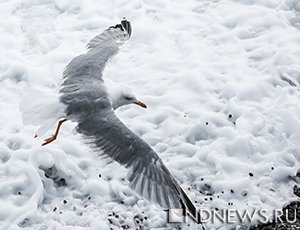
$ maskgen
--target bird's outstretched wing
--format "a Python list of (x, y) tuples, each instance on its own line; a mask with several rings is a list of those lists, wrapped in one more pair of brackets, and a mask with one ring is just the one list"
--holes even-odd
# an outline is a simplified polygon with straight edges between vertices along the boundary
[(103, 155), (107, 156), (129, 169), (128, 178), (131, 188), (149, 200), (157, 203), (164, 208), (179, 208), (188, 209), (189, 212), (196, 215), (196, 209), (185, 193), (173, 177), (162, 161), (153, 149), (144, 141), (125, 126), (116, 116), (112, 109), (95, 109), (85, 113), (85, 117), (79, 120), (77, 128), (79, 133), (83, 134), (87, 139), (91, 146)]
[(75, 57), (67, 66), (63, 74), (63, 81), (60, 91), (61, 95), (60, 99), (64, 104), (68, 106), (66, 111), (67, 115), (75, 114), (79, 109), (80, 111), (89, 110), (92, 101), (92, 106), (97, 106), (100, 108), (111, 108), (111, 102), (109, 101), (107, 91), (103, 83), (102, 73), (107, 62), (110, 58), (117, 54), (121, 46), (130, 36), (132, 31), (130, 22), (124, 19), (120, 24), (110, 27), (103, 32), (92, 39), (87, 46), (89, 49), (87, 53)]

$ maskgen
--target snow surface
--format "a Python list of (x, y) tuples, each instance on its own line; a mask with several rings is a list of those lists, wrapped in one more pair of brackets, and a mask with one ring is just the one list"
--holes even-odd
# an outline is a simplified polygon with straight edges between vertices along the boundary
[[(68, 122), (63, 125), (59, 139), (50, 145), (41, 148), (42, 140), (52, 134), (54, 127), (38, 140), (33, 138), (39, 124), (23, 124), (20, 108), (24, 107), (38, 116), (42, 112), (38, 101), (55, 100), (64, 67), (74, 57), (84, 52), (88, 41), (106, 28), (119, 22), (124, 16), (132, 22), (133, 31), (132, 38), (122, 50), (109, 64), (105, 70), (105, 77), (128, 85), (140, 99), (148, 105), (148, 111), (133, 105), (118, 109), (117, 114), (126, 124), (154, 148), (198, 208), (219, 209), (235, 208), (240, 209), (264, 208), (270, 210), (280, 208), (295, 198), (291, 189), (297, 181), (296, 173), (300, 166), (300, 109), (299, 105), (300, 69), (300, 2), (296, 0), (191, 0), (187, 1), (133, 0), (129, 1), (29, 0), (2, 0), (0, 4), (0, 112), (0, 229), (118, 229), (127, 226), (131, 229), (172, 229), (179, 225), (184, 229), (201, 228), (193, 223), (177, 224), (166, 224), (166, 213), (159, 207), (139, 197), (127, 187), (126, 170), (115, 163), (107, 164), (81, 142), (81, 137), (72, 131), (76, 124)], [(38, 92), (31, 102), (18, 106), (30, 90)], [(208, 229), (237, 227), (218, 223), (207, 223)]]

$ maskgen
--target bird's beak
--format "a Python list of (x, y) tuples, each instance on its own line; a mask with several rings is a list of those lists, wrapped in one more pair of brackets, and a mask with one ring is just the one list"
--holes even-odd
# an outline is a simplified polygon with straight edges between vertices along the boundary
[(136, 101), (138, 102), (134, 102), (134, 104), (138, 105), (144, 108), (147, 108), (147, 105), (144, 103), (140, 101)]

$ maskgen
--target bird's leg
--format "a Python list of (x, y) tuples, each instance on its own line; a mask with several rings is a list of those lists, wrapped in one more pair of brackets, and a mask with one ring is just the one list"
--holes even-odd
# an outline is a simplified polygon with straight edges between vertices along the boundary
[(58, 125), (57, 125), (55, 133), (50, 137), (44, 140), (44, 143), (41, 145), (43, 146), (48, 144), (55, 140), (57, 138), (61, 125), (66, 121), (68, 120), (65, 118), (60, 120), (59, 119)]

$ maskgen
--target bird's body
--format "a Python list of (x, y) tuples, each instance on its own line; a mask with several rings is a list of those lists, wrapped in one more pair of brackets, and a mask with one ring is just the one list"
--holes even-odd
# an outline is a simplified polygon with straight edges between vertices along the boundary
[(114, 112), (114, 109), (124, 104), (139, 103), (134, 96), (128, 96), (121, 94), (122, 99), (117, 99), (114, 103), (111, 98), (105, 85), (102, 75), (105, 65), (109, 59), (117, 53), (120, 47), (131, 35), (131, 26), (128, 21), (124, 20), (119, 24), (109, 28), (89, 42), (88, 47), (88, 52), (79, 56), (74, 58), (67, 66), (63, 75), (64, 79), (60, 91), (60, 101), (64, 106), (66, 116), (77, 123), (77, 130), (99, 154), (107, 156), (129, 169), (128, 179), (131, 188), (149, 200), (157, 203), (164, 208), (181, 208), (186, 209), (195, 216), (198, 215), (196, 209), (192, 203), (156, 153), (148, 144), (126, 127), (117, 117)]

